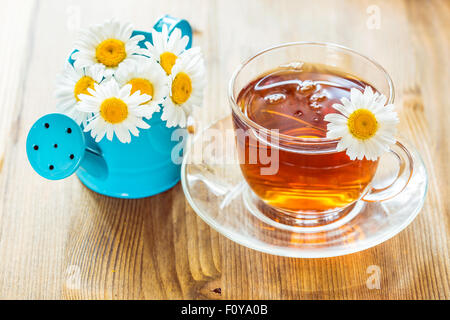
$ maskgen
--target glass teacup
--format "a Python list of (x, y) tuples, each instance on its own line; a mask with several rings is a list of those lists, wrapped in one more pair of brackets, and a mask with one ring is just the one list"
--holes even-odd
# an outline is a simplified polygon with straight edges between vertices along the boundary
[(306, 129), (312, 131), (295, 135), (263, 126), (250, 118), (246, 111), (247, 101), (240, 99), (242, 92), (251, 83), (271, 70), (299, 71), (306, 65), (324, 65), (332, 69), (341, 70), (351, 78), (362, 79), (380, 93), (387, 97), (387, 104), (394, 103), (394, 90), (391, 78), (381, 66), (372, 60), (352, 50), (334, 44), (298, 42), (286, 44), (267, 49), (250, 58), (237, 69), (230, 82), (229, 93), (233, 122), (236, 133), (236, 143), (242, 173), (251, 191), (247, 196), (247, 206), (257, 209), (276, 220), (298, 225), (313, 226), (331, 223), (355, 209), (358, 201), (380, 201), (395, 196), (405, 187), (412, 173), (412, 159), (407, 149), (399, 142), (392, 146), (390, 152), (377, 161), (361, 160), (352, 160), (342, 151), (337, 151), (336, 147), (339, 140), (326, 138), (319, 132), (314, 132), (314, 126)]

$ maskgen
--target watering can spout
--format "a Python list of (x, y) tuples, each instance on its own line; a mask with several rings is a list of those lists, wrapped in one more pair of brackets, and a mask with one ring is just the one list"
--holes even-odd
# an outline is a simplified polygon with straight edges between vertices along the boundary
[[(34, 123), (28, 134), (26, 145), (26, 149), (29, 162), (35, 171), (43, 177), (52, 180), (58, 180), (63, 179), (71, 175), (80, 168), (96, 172), (100, 175), (106, 174), (106, 165), (100, 153), (95, 150), (86, 147), (84, 135), (80, 126), (68, 116), (57, 113), (52, 113), (42, 117)], [(97, 170), (89, 170), (93, 168)]]

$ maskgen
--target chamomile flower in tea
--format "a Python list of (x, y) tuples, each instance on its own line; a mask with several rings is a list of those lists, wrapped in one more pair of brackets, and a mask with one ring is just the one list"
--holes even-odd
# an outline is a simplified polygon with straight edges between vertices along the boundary
[(143, 117), (150, 118), (154, 112), (154, 108), (142, 104), (147, 102), (151, 97), (146, 94), (141, 94), (137, 91), (131, 94), (132, 85), (128, 84), (120, 88), (116, 80), (113, 78), (108, 81), (101, 84), (94, 84), (94, 90), (88, 89), (90, 95), (80, 94), (81, 103), (77, 107), (84, 112), (92, 113), (93, 117), (89, 119), (84, 131), (91, 132), (91, 136), (98, 142), (106, 135), (107, 139), (111, 141), (115, 133), (120, 142), (125, 143), (131, 142), (131, 134), (138, 137), (139, 133), (138, 128), (147, 129), (151, 127), (143, 120)]
[(186, 54), (178, 59), (172, 70), (170, 77), (170, 82), (169, 86), (170, 90), (170, 94), (164, 103), (163, 113), (160, 119), (168, 121), (166, 122), (167, 127), (171, 127), (176, 126), (185, 127), (187, 122), (188, 117), (192, 111), (193, 106), (201, 106), (203, 95), (203, 91), (205, 84), (205, 70), (203, 60), (201, 54)]
[(131, 85), (131, 95), (138, 91), (141, 94), (145, 94), (149, 96), (149, 100), (141, 104), (148, 105), (153, 111), (158, 112), (160, 111), (160, 106), (168, 95), (169, 93), (168, 83), (169, 79), (164, 71), (158, 63), (154, 59), (142, 57), (139, 63), (132, 63), (120, 66), (117, 70), (115, 77), (119, 85), (122, 86), (129, 84)]
[(148, 49), (149, 55), (158, 61), (168, 76), (170, 75), (173, 67), (180, 56), (185, 50), (186, 46), (190, 40), (188, 36), (182, 36), (181, 29), (175, 28), (169, 37), (167, 25), (164, 25), (161, 32), (154, 30), (152, 32), (153, 45), (149, 42), (144, 43)]
[(370, 87), (366, 86), (364, 93), (354, 88), (351, 89), (350, 101), (345, 97), (341, 99), (342, 104), (333, 104), (333, 108), (342, 114), (331, 113), (326, 115), (324, 120), (330, 122), (327, 126), (327, 138), (340, 138), (337, 148), (338, 151), (345, 151), (351, 160), (357, 159), (361, 161), (364, 157), (368, 160), (377, 160), (379, 156), (388, 150), (390, 145), (395, 143), (396, 126), (399, 122), (397, 114), (394, 110), (394, 105), (390, 104), (385, 106), (386, 101), (386, 97), (378, 93), (374, 93)]
[(56, 107), (58, 112), (65, 114), (75, 120), (78, 124), (85, 123), (90, 114), (79, 110), (75, 107), (80, 102), (79, 94), (85, 94), (89, 95), (88, 88), (93, 89), (95, 84), (100, 83), (104, 77), (104, 67), (99, 65), (95, 65), (83, 68), (75, 68), (69, 63), (67, 63), (61, 75), (58, 76), (55, 94), (57, 101), (57, 105)]
[(133, 27), (130, 23), (121, 23), (114, 20), (110, 20), (101, 25), (95, 25), (86, 30), (82, 31), (78, 40), (74, 46), (78, 51), (71, 56), (75, 61), (75, 67), (84, 67), (97, 64), (103, 65), (106, 69), (109, 75), (113, 74), (119, 65), (135, 60), (140, 58), (139, 54), (143, 51), (137, 44), (144, 39), (144, 35), (136, 35), (132, 37)]

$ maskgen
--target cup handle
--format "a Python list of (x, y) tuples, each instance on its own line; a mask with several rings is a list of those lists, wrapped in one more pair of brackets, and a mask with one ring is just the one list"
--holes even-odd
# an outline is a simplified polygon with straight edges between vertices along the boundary
[(399, 169), (397, 175), (394, 180), (391, 184), (385, 187), (381, 188), (373, 188), (361, 199), (367, 202), (373, 202), (384, 201), (390, 199), (394, 197), (404, 190), (409, 182), (413, 172), (413, 159), (410, 153), (405, 146), (401, 143), (397, 141), (391, 148), (389, 152), (393, 154), (397, 158), (398, 162)]

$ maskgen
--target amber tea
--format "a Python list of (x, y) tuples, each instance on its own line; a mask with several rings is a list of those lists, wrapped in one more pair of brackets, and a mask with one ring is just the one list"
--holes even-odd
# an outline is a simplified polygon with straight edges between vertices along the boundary
[[(253, 163), (246, 161), (240, 164), (244, 177), (255, 194), (265, 202), (274, 207), (293, 212), (324, 212), (340, 209), (358, 200), (365, 192), (376, 171), (378, 162), (364, 159), (351, 161), (345, 152), (338, 152), (334, 150), (336, 143), (314, 143), (314, 139), (326, 137), (326, 129), (327, 123), (324, 119), (325, 114), (338, 112), (331, 106), (345, 96), (350, 99), (350, 88), (356, 88), (362, 90), (369, 84), (340, 70), (320, 64), (304, 64), (299, 70), (291, 68), (279, 68), (262, 75), (243, 88), (238, 95), (237, 103), (246, 117), (263, 127), (269, 129), (278, 129), (279, 133), (297, 139), (307, 138), (309, 149), (296, 149), (294, 144), (290, 147), (279, 148), (279, 169), (274, 175), (261, 175), (261, 169), (265, 164), (259, 162)], [(259, 153), (257, 148), (268, 148), (268, 146), (260, 141), (256, 142), (244, 136), (237, 136), (237, 145), (238, 153), (245, 158), (252, 152)], [(245, 129), (245, 125), (234, 114), (233, 121), (236, 129)]]

